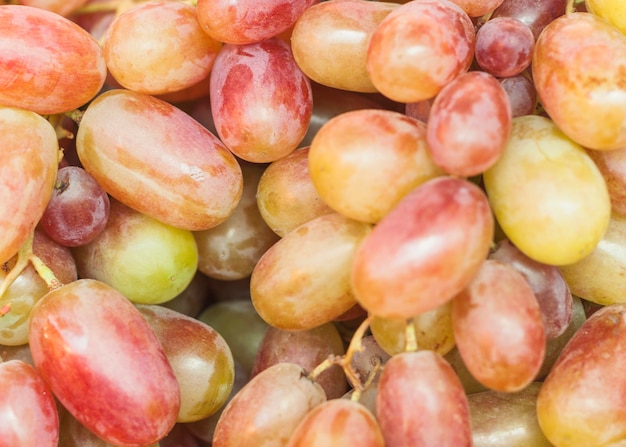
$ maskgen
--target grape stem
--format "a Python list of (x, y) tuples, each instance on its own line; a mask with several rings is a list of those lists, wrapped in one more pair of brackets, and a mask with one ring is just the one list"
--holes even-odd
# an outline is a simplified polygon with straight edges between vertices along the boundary
[(369, 377), (363, 383), (358, 373), (354, 369), (352, 365), (352, 359), (355, 354), (363, 349), (361, 341), (369, 327), (374, 317), (372, 315), (368, 315), (354, 332), (345, 354), (341, 356), (333, 355), (330, 356), (317, 366), (313, 370), (308, 376), (309, 380), (314, 380), (323, 372), (327, 369), (335, 365), (341, 366), (347, 379), (357, 395), (354, 399), (358, 400), (362, 391), (370, 384), (373, 379)]
[[(39, 275), (46, 283), (50, 291), (54, 290), (64, 285), (56, 277), (52, 271), (33, 251), (33, 247), (34, 233), (31, 233), (18, 252), (16, 262), (4, 279), (0, 285), (0, 299), (17, 278), (28, 266), (31, 263)], [(6, 315), (10, 310), (10, 302), (1, 309), (1, 316)]]
[(406, 339), (405, 348), (405, 352), (414, 352), (418, 350), (418, 346), (416, 338), (416, 331), (414, 321), (411, 317), (411, 319), (407, 319), (405, 329), (405, 341)]

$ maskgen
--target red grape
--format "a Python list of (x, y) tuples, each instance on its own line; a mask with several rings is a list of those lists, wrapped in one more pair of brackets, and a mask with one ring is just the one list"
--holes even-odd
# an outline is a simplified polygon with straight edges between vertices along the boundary
[(57, 447), (59, 438), (59, 419), (54, 398), (48, 387), (34, 367), (29, 364), (19, 360), (12, 360), (3, 362), (0, 358), (0, 382), (2, 386), (2, 393), (0, 393), (0, 444), (4, 446), (35, 447)]
[(395, 355), (386, 364), (378, 383), (376, 401), (376, 415), (384, 437), (386, 447), (417, 446), (458, 447), (468, 447), (472, 445), (469, 409), (467, 398), (460, 382), (451, 366), (438, 354), (432, 351), (425, 350), (416, 352), (407, 352)]
[(484, 192), (474, 184), (464, 179), (451, 177), (438, 177), (420, 185), (401, 200), (396, 207), (380, 221), (358, 247), (354, 256), (351, 275), (352, 289), (358, 302), (373, 315), (390, 318), (409, 318), (437, 307), (450, 300), (470, 283), (488, 254), (494, 231), (493, 217)]
[(546, 339), (539, 304), (526, 278), (510, 264), (491, 259), (485, 261), (473, 282), (453, 300), (452, 319), (456, 344), (466, 366), (476, 379), (489, 388), (497, 391), (510, 392), (519, 391), (528, 385), (535, 377), (543, 362), (546, 346)]
[(95, 179), (85, 170), (76, 166), (68, 166), (58, 169), (54, 191), (40, 222), (41, 228), (53, 239), (58, 243), (65, 246), (72, 247), (86, 244), (99, 235), (105, 227), (108, 219), (110, 206), (109, 197)]
[(512, 111), (506, 92), (496, 78), (486, 72), (475, 71), (459, 75), (442, 89), (434, 100), (430, 109), (426, 134), (426, 141), (434, 162), (449, 174), (467, 177), (478, 175), (493, 165), (500, 157), (504, 150), (511, 131)]
[(180, 395), (178, 382), (157, 337), (137, 308), (115, 289), (95, 280), (80, 279), (52, 291), (39, 301), (31, 313), (29, 343), (35, 365), (55, 396), (76, 419), (104, 440), (122, 446), (146, 445), (157, 441), (168, 433), (175, 423), (180, 407)]
[(226, 44), (218, 55), (212, 70), (210, 80), (210, 102), (214, 121), (217, 132), (224, 144), (237, 156), (247, 161), (264, 163), (274, 161), (289, 154), (299, 145), (306, 133), (312, 113), (312, 94), (310, 82), (297, 65), (288, 44), (276, 37), (257, 43), (242, 45)]

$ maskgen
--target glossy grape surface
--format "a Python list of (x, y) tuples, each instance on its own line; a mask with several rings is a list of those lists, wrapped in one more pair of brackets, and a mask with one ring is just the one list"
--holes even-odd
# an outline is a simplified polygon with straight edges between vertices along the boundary
[(223, 222), (234, 211), (242, 192), (242, 174), (236, 159), (213, 134), (181, 110), (152, 96), (116, 88), (100, 95), (89, 105), (82, 118), (76, 141), (78, 155), (83, 166), (111, 196), (134, 209), (174, 227), (191, 230), (204, 230)]
[(2, 31), (0, 35), (0, 103), (4, 105), (32, 111), (43, 115), (67, 112), (82, 106), (95, 97), (104, 83), (106, 74), (106, 66), (102, 50), (97, 41), (85, 30), (61, 15), (41, 8), (30, 6), (2, 4), (0, 8), (0, 22)]
[(38, 302), (31, 315), (29, 343), (35, 366), (56, 397), (73, 416), (101, 438), (121, 446), (146, 445), (155, 442), (167, 434), (174, 424), (180, 407), (179, 385), (158, 339), (139, 311), (121, 294), (106, 284), (91, 279), (81, 279), (54, 290)]

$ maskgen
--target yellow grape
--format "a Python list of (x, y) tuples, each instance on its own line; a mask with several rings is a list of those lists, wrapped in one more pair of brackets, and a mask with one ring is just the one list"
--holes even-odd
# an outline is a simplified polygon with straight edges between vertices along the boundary
[[(377, 92), (367, 73), (366, 64), (367, 47), (372, 34), (380, 22), (399, 5), (389, 2), (352, 0), (324, 2), (311, 6), (300, 16), (293, 29), (291, 43), (294, 58), (303, 72), (315, 82), (337, 89), (360, 92)], [(313, 39), (315, 44), (310, 44)]]
[(4, 263), (17, 253), (42, 216), (53, 192), (58, 166), (58, 140), (53, 126), (41, 116), (33, 112), (9, 107), (0, 107), (0, 135), (2, 135), (2, 149), (0, 153), (0, 263)]
[(624, 372), (626, 365), (626, 306), (621, 303), (601, 308), (591, 315), (573, 336), (560, 354), (559, 358), (544, 381), (537, 399), (537, 417), (543, 433), (555, 447), (611, 447), (623, 446), (626, 439), (626, 382)]
[(544, 28), (536, 42), (532, 65), (532, 74), (537, 92), (543, 106), (550, 117), (563, 132), (579, 144), (590, 149), (605, 150), (615, 149), (626, 146), (626, 94), (624, 90), (624, 73), (626, 69), (626, 36), (602, 18), (589, 13), (578, 12), (564, 15), (554, 20)]
[(169, 93), (187, 88), (207, 78), (222, 44), (205, 33), (198, 22), (195, 7), (179, 2), (153, 0), (134, 7), (117, 17), (107, 30), (104, 42), (104, 56), (109, 70), (115, 80), (128, 89), (154, 95)]
[(626, 34), (626, 3), (622, 0), (585, 0), (585, 4), (587, 11), (607, 20), (624, 34)]
[(287, 234), (264, 254), (256, 265), (252, 273), (250, 287), (252, 301), (260, 316), (270, 325), (283, 330), (301, 330), (310, 329), (333, 320), (354, 306), (356, 302), (350, 287), (350, 270), (354, 253), (357, 247), (371, 230), (371, 225), (349, 219), (337, 213), (333, 213), (316, 218), (304, 224)]
[(496, 164), (483, 174), (484, 182), (492, 209), (501, 228), (513, 244), (531, 259), (551, 265), (562, 265), (574, 263), (591, 253), (604, 234), (609, 222), (611, 206), (606, 183), (597, 167), (581, 146), (570, 139), (548, 118), (534, 115), (514, 117), (511, 136), (503, 154)]
[(426, 124), (395, 111), (372, 109), (361, 109), (340, 114), (326, 122), (314, 137), (309, 150), (309, 169), (311, 180), (322, 199), (334, 210), (350, 218), (364, 222), (377, 223), (410, 191), (427, 180), (443, 174), (442, 170), (435, 164), (429, 152), (426, 141)]
[[(452, 308), (450, 301), (436, 308), (411, 318), (415, 329), (415, 336), (418, 349), (425, 349), (432, 350), (442, 355), (446, 355), (455, 345), (451, 314)], [(393, 355), (406, 350), (406, 320), (375, 317), (371, 323), (370, 329), (377, 342), (388, 354)]]
[(626, 303), (626, 285), (623, 274), (626, 269), (626, 217), (612, 214), (607, 231), (593, 252), (583, 259), (570, 265), (559, 267), (572, 293), (588, 301), (603, 305), (608, 305), (618, 303)]

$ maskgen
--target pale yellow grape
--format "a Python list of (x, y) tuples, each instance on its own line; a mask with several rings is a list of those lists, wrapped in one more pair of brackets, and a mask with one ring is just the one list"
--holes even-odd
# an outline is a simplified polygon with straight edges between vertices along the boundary
[(622, 0), (586, 0), (585, 4), (587, 11), (605, 19), (617, 28), (623, 33), (626, 34), (626, 3)]
[(611, 206), (606, 183), (597, 167), (581, 146), (570, 139), (548, 118), (531, 115), (514, 118), (511, 136), (503, 154), (497, 163), (483, 174), (484, 182), (491, 206), (502, 229), (511, 242), (529, 257), (537, 261), (552, 265), (565, 265), (579, 261), (593, 251), (607, 229), (611, 211)]

